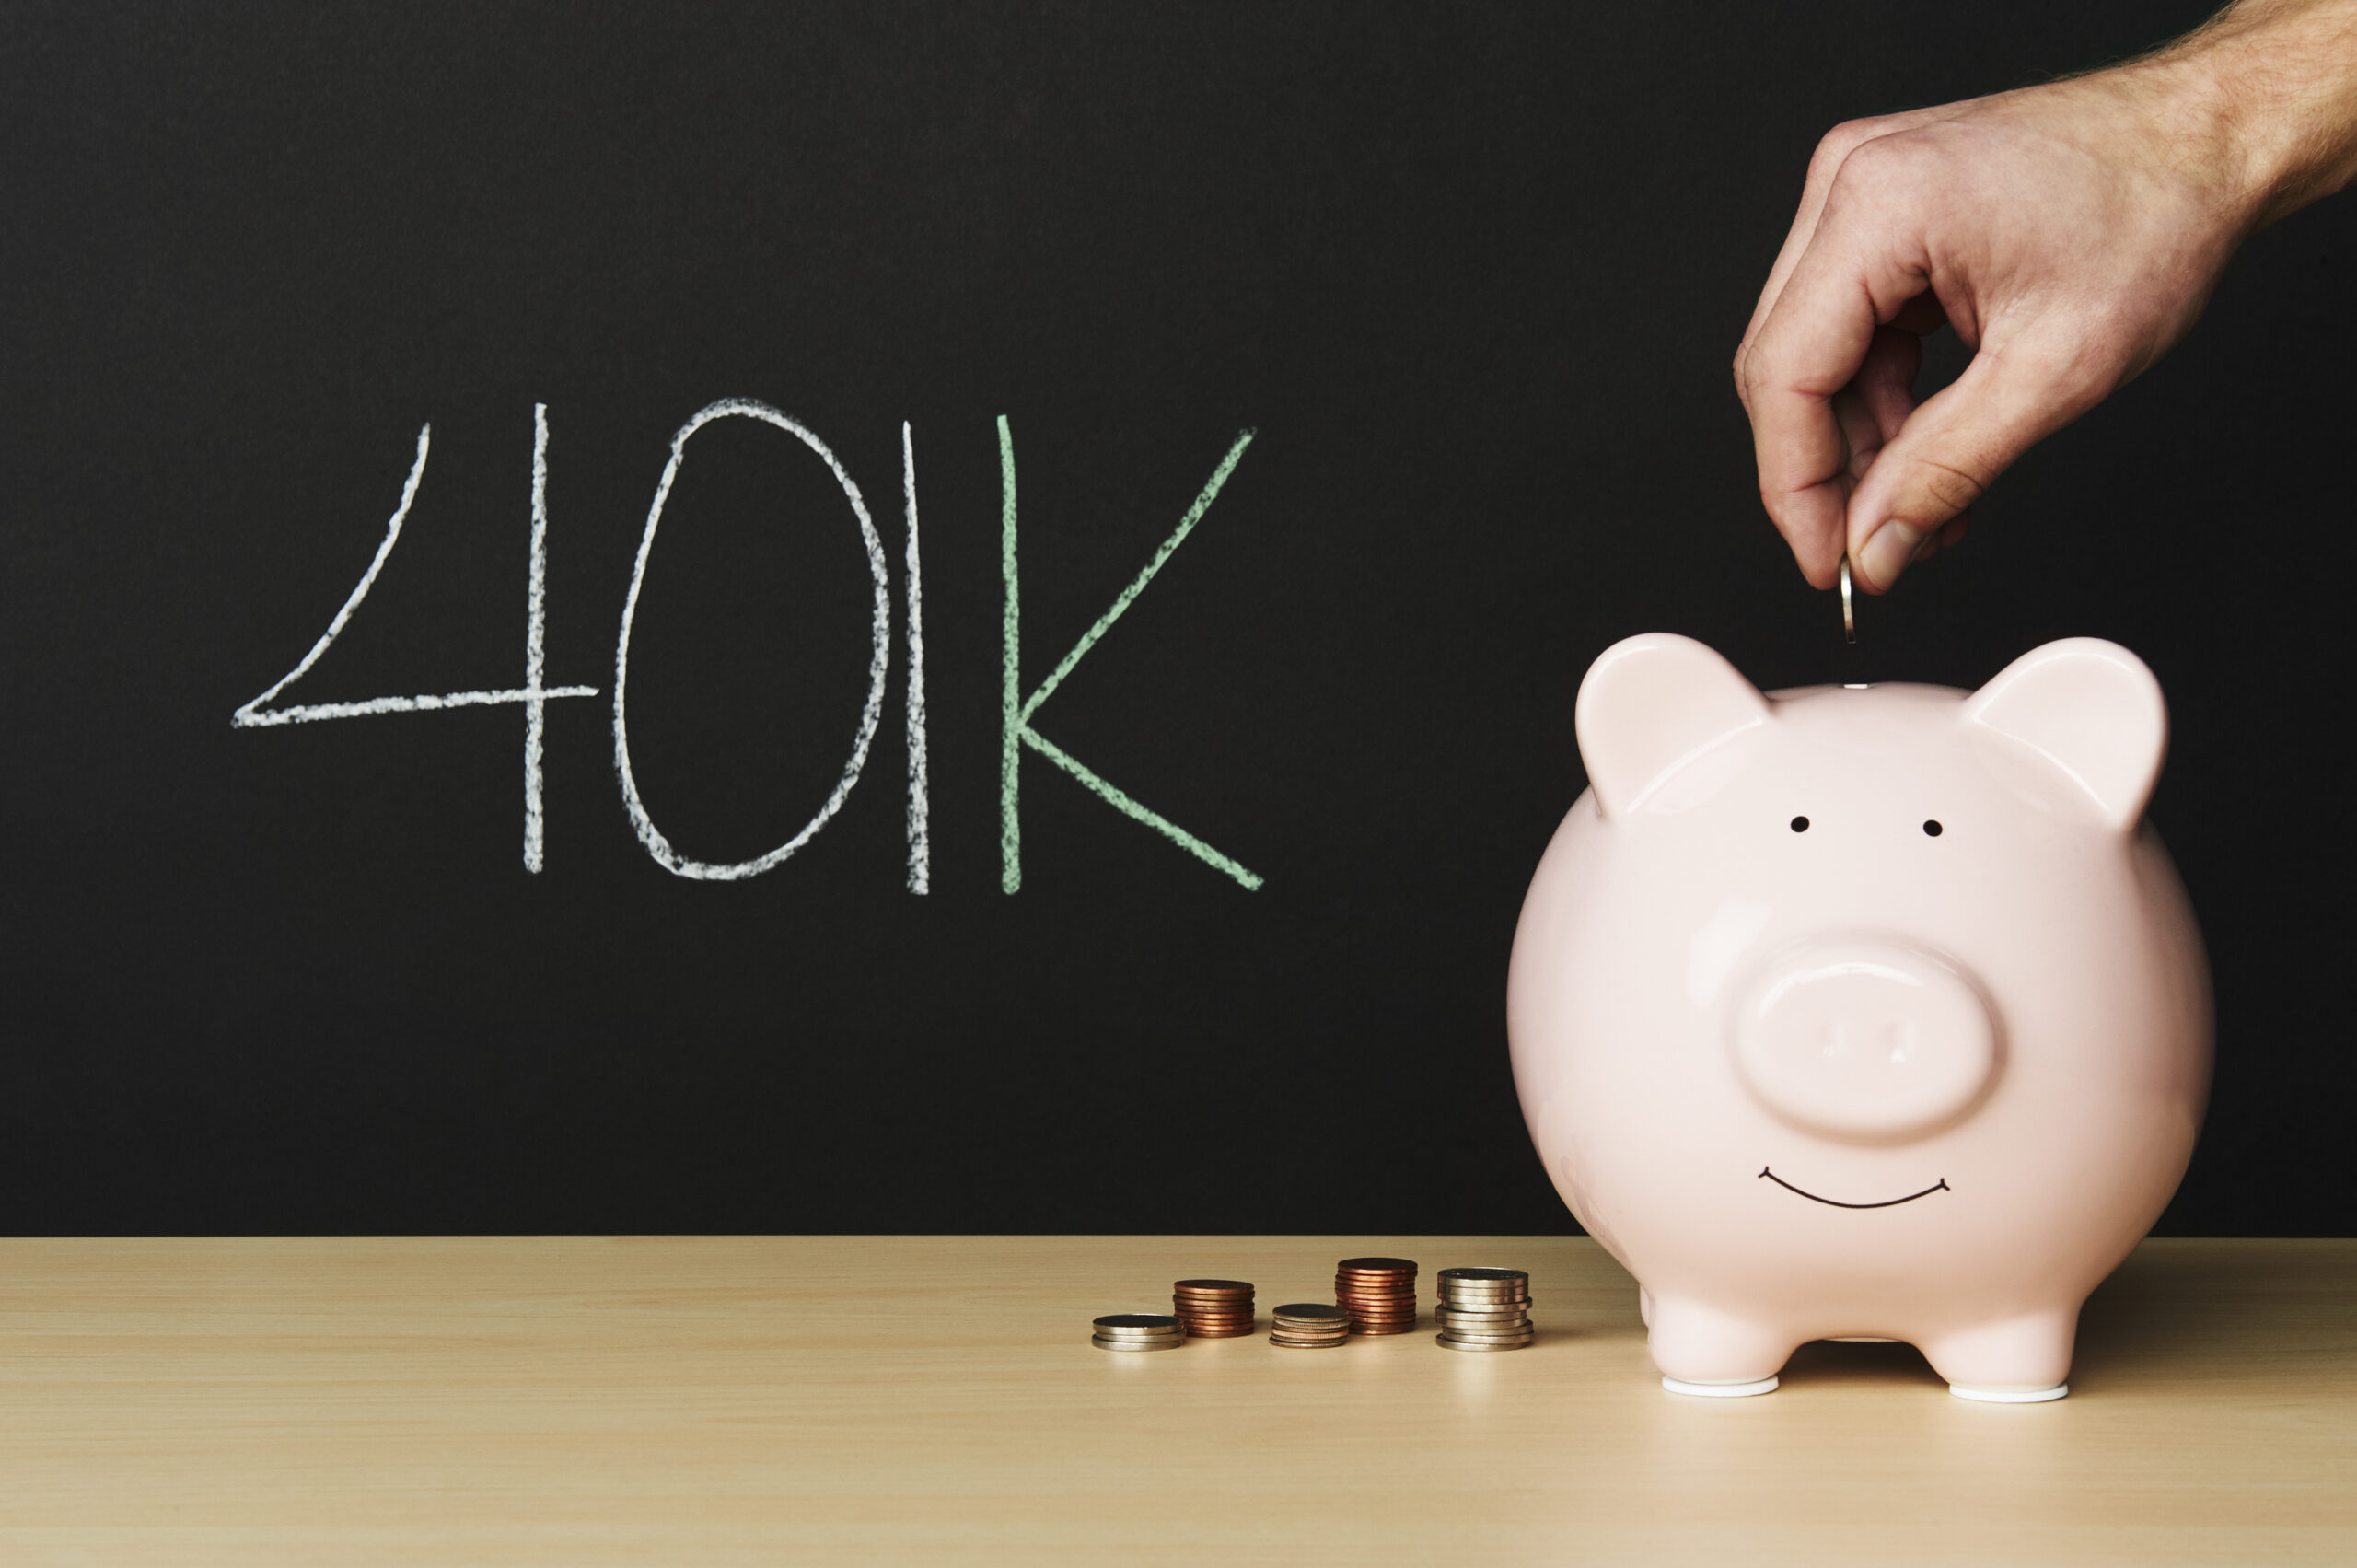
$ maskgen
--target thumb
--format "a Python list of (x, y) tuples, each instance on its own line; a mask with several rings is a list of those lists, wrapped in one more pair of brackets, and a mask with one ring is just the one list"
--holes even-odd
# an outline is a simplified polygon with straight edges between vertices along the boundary
[(2033, 333), (2006, 343), (1987, 341), (1956, 381), (1917, 407), (1874, 460), (1849, 500), (1846, 521), (1850, 556), (1862, 585), (1875, 593), (1887, 592), (1927, 540), (1966, 511), (2027, 448), (2097, 404), (2115, 381), (2088, 362), (2087, 345), (2059, 333)]

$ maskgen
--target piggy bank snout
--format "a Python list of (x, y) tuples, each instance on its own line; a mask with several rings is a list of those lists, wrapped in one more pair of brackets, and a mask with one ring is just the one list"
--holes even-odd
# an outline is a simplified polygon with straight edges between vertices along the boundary
[(1768, 969), (1738, 1008), (1733, 1043), (1736, 1074), (1752, 1095), (1776, 1115), (1807, 1131), (1840, 1138), (1884, 1142), (1928, 1133), (1977, 1104), (1998, 1070), (1996, 1023), (1975, 984), (1958, 969), (1937, 956), (1892, 942), (1852, 941), (1817, 944), (1784, 954)]

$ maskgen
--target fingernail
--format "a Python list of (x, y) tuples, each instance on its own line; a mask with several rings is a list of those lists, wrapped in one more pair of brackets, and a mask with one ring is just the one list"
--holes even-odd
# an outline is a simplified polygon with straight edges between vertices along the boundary
[(1862, 575), (1877, 590), (1887, 590), (1914, 557), (1923, 536), (1917, 528), (1895, 520), (1885, 523), (1866, 542), (1853, 563)]

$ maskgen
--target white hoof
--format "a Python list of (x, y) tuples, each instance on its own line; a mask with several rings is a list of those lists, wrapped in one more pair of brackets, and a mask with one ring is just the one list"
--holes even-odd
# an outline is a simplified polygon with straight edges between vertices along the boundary
[(1737, 1398), (1767, 1394), (1779, 1387), (1779, 1379), (1773, 1376), (1759, 1379), (1708, 1382), (1684, 1380), (1665, 1376), (1661, 1379), (1662, 1387), (1670, 1393), (1706, 1398)]
[(1951, 1383), (1948, 1389), (1954, 1397), (1976, 1401), (2000, 1403), (2031, 1403), (2050, 1401), (2064, 1398), (2070, 1390), (2067, 1383), (2043, 1388), (2027, 1388), (2001, 1386), (1982, 1387)]

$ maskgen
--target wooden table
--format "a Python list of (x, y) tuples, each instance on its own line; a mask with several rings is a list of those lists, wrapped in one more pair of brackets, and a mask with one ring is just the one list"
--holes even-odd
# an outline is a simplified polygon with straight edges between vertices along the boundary
[[(1824, 1344), (1805, 1348), (1771, 1397), (1710, 1401), (1665, 1395), (1646, 1362), (1630, 1281), (1591, 1241), (1555, 1237), (1247, 1237), (0, 1240), (0, 1563), (267, 1568), (893, 1563), (1469, 1563), (1954, 1564), (2357, 1562), (2357, 1241), (2149, 1241), (2089, 1305), (2069, 1400), (2023, 1408), (1957, 1401), (1906, 1346)], [(1530, 1270), (1541, 1337), (1528, 1351), (1475, 1356), (1438, 1349), (1429, 1330), (1320, 1352), (1274, 1350), (1260, 1335), (1137, 1356), (1091, 1349), (1087, 1320), (1102, 1311), (1167, 1308), (1169, 1280), (1206, 1272), (1255, 1280), (1262, 1305), (1329, 1297), (1333, 1260), (1365, 1251)]]

